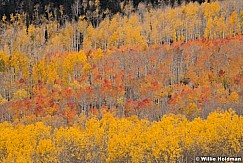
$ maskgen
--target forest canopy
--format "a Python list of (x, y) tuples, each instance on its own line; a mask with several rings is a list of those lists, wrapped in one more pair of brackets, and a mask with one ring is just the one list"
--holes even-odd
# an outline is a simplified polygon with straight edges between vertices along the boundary
[[(52, 13), (54, 17), (54, 19), (58, 20), (62, 19), (62, 15), (69, 20), (76, 20), (80, 16), (89, 16), (89, 14), (98, 10), (98, 14), (102, 15), (102, 17), (106, 15), (107, 10), (113, 15), (119, 12), (124, 13), (125, 8), (132, 7), (135, 11), (141, 2), (146, 5), (151, 5), (154, 7), (169, 5), (173, 6), (175, 5), (179, 5), (183, 3), (188, 3), (192, 0), (133, 0), (112, 0), (108, 1), (102, 0), (47, 0), (43, 1), (31, 0), (14, 0), (16, 1), (8, 0), (0, 0), (0, 18), (5, 14), (9, 20), (11, 14), (24, 13), (28, 16), (29, 23), (40, 23), (36, 19), (43, 17), (49, 20), (49, 14)], [(194, 0), (192, 1), (200, 3), (205, 2), (205, 0)]]
[(0, 162), (144, 162), (195, 162), (195, 156), (204, 156), (243, 157), (243, 4), (243, 0), (201, 1), (167, 0), (155, 1), (101, 1), (97, 0), (81, 1), (6, 1), (0, 1), (0, 150)]
[[(77, 21), (66, 21), (62, 26), (55, 19), (49, 20), (43, 17), (44, 22), (40, 24), (28, 24), (26, 17), (27, 13), (11, 14), (9, 21), (5, 15), (1, 19), (0, 47), (0, 97), (2, 112), (1, 121), (11, 121), (27, 116), (63, 116), (67, 124), (72, 124), (75, 117), (80, 114), (93, 115), (102, 115), (102, 110), (109, 110), (120, 117), (136, 115), (140, 118), (146, 118), (150, 120), (158, 120), (166, 113), (185, 114), (190, 120), (199, 116), (205, 117), (213, 110), (217, 108), (227, 109), (232, 106), (241, 115), (242, 97), (242, 62), (243, 1), (234, 0), (228, 1), (205, 2), (201, 4), (197, 2), (172, 6), (149, 7), (144, 3), (138, 4), (137, 10), (133, 12), (133, 6), (124, 10), (126, 14), (119, 13), (101, 19), (97, 26), (93, 26), (93, 22), (80, 16)], [(50, 11), (49, 16), (54, 18), (54, 14)]]

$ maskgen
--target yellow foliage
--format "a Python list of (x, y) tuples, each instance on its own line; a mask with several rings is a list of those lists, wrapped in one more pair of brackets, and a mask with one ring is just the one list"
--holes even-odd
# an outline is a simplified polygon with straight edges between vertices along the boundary
[(76, 55), (77, 55), (77, 60), (80, 61), (78, 62), (82, 64), (83, 63), (87, 61), (87, 58), (83, 50), (79, 51)]
[(17, 100), (23, 100), (27, 98), (28, 96), (28, 95), (27, 91), (23, 89), (21, 89), (17, 90), (14, 94), (14, 99)]
[(55, 79), (59, 79), (59, 75), (57, 71), (57, 67), (56, 63), (52, 62), (51, 62), (47, 65), (46, 69), (45, 73), (46, 72), (47, 79), (47, 83), (51, 85), (52, 84), (54, 84)]
[(7, 17), (6, 17), (5, 13), (2, 17), (2, 21), (5, 22), (6, 22)]
[(58, 162), (56, 156), (55, 158), (56, 154), (56, 150), (55, 146), (54, 146), (52, 141), (49, 139), (42, 139), (44, 140), (40, 140), (37, 146), (36, 151), (37, 156), (38, 160), (38, 162)]
[(228, 98), (229, 101), (232, 102), (237, 102), (235, 103), (239, 102), (239, 96), (237, 92), (232, 92)]
[(0, 95), (0, 104), (3, 104), (7, 102), (7, 99), (3, 98), (1, 94)]
[(100, 59), (104, 56), (103, 51), (99, 48), (95, 51), (97, 52), (92, 53), (93, 58), (96, 59)]
[(29, 65), (30, 61), (28, 57), (24, 54), (21, 53), (17, 51), (13, 53), (13, 56), (12, 54), (10, 58), (9, 56), (9, 61), (7, 62), (9, 66), (14, 68), (16, 72), (16, 75), (19, 75), (17, 74), (22, 73), (24, 78), (28, 77), (29, 75)]
[(75, 90), (77, 90), (82, 86), (78, 83), (80, 82), (75, 81), (70, 84), (70, 86)]
[(135, 116), (128, 118), (123, 118), (119, 119), (114, 117), (109, 113), (105, 114), (101, 120), (94, 118), (84, 121), (82, 120), (83, 125), (78, 124), (71, 127), (64, 127), (52, 129), (40, 123), (31, 124), (26, 126), (22, 125), (13, 126), (12, 124), (5, 122), (0, 124), (0, 161), (3, 162), (33, 162), (64, 162), (94, 162), (98, 160), (102, 162), (177, 162), (181, 159), (185, 159), (187, 153), (196, 155), (201, 154), (217, 156), (222, 152), (229, 156), (233, 154), (238, 155), (242, 149), (243, 127), (243, 118), (238, 116), (233, 110), (222, 112), (214, 112), (209, 115), (207, 119), (196, 118), (192, 121), (188, 121), (184, 116), (178, 115), (165, 115), (160, 122), (150, 122), (146, 120), (140, 120)]
[(82, 69), (82, 71), (86, 72), (89, 71), (90, 71), (91, 67), (92, 66), (88, 63), (86, 63)]
[(45, 64), (44, 60), (41, 60), (38, 64), (33, 67), (33, 76), (36, 82), (39, 80), (44, 79), (46, 79), (46, 74), (47, 76), (45, 69)]
[(212, 3), (206, 3), (205, 14), (204, 12), (204, 17), (207, 19), (211, 17), (217, 16), (217, 14), (218, 14), (220, 10), (220, 6), (218, 2), (214, 2)]

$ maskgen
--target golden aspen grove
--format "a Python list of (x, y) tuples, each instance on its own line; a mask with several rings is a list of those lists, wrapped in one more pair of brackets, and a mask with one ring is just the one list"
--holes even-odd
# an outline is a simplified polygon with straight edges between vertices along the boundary
[[(243, 162), (243, 0), (237, 0), (131, 0), (104, 1), (96, 0), (42, 1), (30, 0), (17, 0), (15, 1), (0, 1), (0, 158), (0, 162), (7, 163), (72, 163), (135, 162), (168, 163), (221, 162)], [(210, 157), (205, 159), (201, 156)]]

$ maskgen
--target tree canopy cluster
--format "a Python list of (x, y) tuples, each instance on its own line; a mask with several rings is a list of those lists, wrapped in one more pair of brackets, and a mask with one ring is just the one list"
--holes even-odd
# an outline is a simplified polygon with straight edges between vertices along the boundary
[[(26, 23), (31, 24), (38, 24), (43, 23), (43, 19), (54, 20), (58, 21), (62, 25), (66, 20), (69, 21), (73, 20), (77, 21), (79, 16), (84, 16), (90, 19), (98, 19), (93, 15), (99, 14), (101, 19), (108, 15), (108, 14), (113, 15), (119, 12), (126, 14), (126, 8), (132, 8), (133, 11), (137, 10), (139, 3), (143, 3), (147, 6), (151, 5), (154, 7), (167, 6), (165, 5), (172, 6), (179, 5), (183, 3), (188, 3), (192, 1), (201, 3), (206, 1), (204, 0), (145, 0), (111, 0), (107, 1), (101, 0), (41, 0), (43, 1), (35, 0), (2, 0), (0, 3), (0, 17), (6, 15), (10, 21), (10, 14), (26, 13), (27, 21)], [(210, 3), (210, 1), (205, 0)]]
[[(65, 21), (61, 26), (58, 20), (53, 19), (37, 18), (35, 20), (41, 20), (42, 23), (32, 24), (28, 23), (27, 13), (10, 14), (10, 21), (5, 15), (1, 17), (0, 25), (1, 29), (0, 36), (0, 50), (4, 51), (8, 54), (12, 54), (15, 50), (24, 53), (30, 57), (35, 57), (37, 60), (42, 58), (43, 54), (60, 52), (61, 53), (84, 50), (101, 49), (106, 50), (114, 47), (118, 48), (125, 45), (136, 45), (141, 44), (148, 45), (173, 43), (179, 41), (188, 42), (189, 40), (204, 39), (212, 40), (218, 38), (225, 38), (243, 34), (243, 10), (242, 12), (243, 1), (233, 0), (227, 1), (197, 4), (199, 3), (193, 3), (185, 4), (175, 7), (167, 6), (163, 6), (156, 8), (152, 6), (148, 7), (144, 3), (140, 3), (136, 12), (131, 8), (126, 8), (126, 14), (118, 13), (114, 15), (106, 16), (100, 19), (92, 19), (85, 16), (79, 16), (77, 21)], [(94, 17), (98, 18), (101, 15), (97, 13)], [(49, 17), (54, 17), (50, 11)]]
[(154, 45), (149, 47), (145, 45), (130, 45), (124, 46), (118, 49), (104, 50), (99, 49), (93, 50), (65, 53), (66, 54), (56, 53), (45, 54), (41, 59), (30, 58), (25, 54), (18, 52), (9, 55), (4, 52), (0, 52), (1, 69), (0, 73), (1, 115), (1, 121), (12, 121), (28, 116), (42, 117), (48, 115), (57, 116), (64, 120), (65, 124), (72, 124), (78, 116), (85, 114), (86, 116), (95, 115), (102, 117), (102, 110), (110, 111), (121, 117), (128, 117), (132, 115), (136, 115), (140, 118), (145, 118), (151, 120), (159, 120), (163, 115), (168, 113), (183, 114), (192, 119), (199, 116), (205, 117), (214, 109), (218, 108), (227, 109), (231, 107), (235, 109), (237, 113), (242, 114), (242, 89), (243, 81), (242, 64), (243, 66), (242, 48), (243, 36), (237, 36), (229, 39), (203, 40), (188, 41), (188, 43), (178, 42), (172, 44)]
[(119, 119), (114, 117), (110, 114), (105, 114), (103, 119), (99, 120), (95, 118), (88, 120), (82, 118), (72, 127), (53, 128), (47, 125), (51, 123), (46, 119), (41, 122), (37, 122), (33, 124), (11, 124), (6, 122), (0, 124), (0, 161), (4, 163), (13, 162), (51, 162), (55, 163), (74, 162), (169, 162), (173, 163), (178, 162), (194, 162), (196, 156), (207, 156), (242, 157), (243, 143), (243, 117), (236, 115), (234, 111), (230, 110), (225, 112), (214, 112), (209, 115), (207, 119), (196, 118), (192, 121), (188, 121), (185, 117), (181, 116), (169, 115), (163, 117), (161, 121), (157, 122), (150, 122), (146, 120), (140, 120), (136, 117), (125, 118)]
[(82, 17), (73, 22), (66, 22), (62, 27), (56, 20), (47, 20), (42, 24), (30, 24), (26, 26), (26, 13), (11, 15), (9, 22), (4, 15), (1, 20), (0, 55), (0, 83), (1, 121), (11, 121), (32, 115), (39, 117), (50, 115), (63, 117), (67, 124), (72, 124), (76, 116), (82, 114), (89, 116), (90, 113), (101, 116), (102, 110), (109, 110), (120, 117), (136, 115), (140, 118), (146, 118), (150, 120), (157, 120), (167, 113), (185, 114), (190, 120), (198, 116), (205, 117), (215, 108), (225, 109), (232, 107), (241, 115), (242, 97), (242, 47), (243, 18), (242, 1), (233, 0), (220, 2), (204, 3), (190, 3), (175, 7), (163, 6), (157, 8), (149, 7), (142, 3), (138, 5), (136, 13), (128, 8), (125, 15), (119, 14), (105, 18), (96, 26)]
[[(203, 2), (165, 1), (154, 1), (137, 3), (141, 1), (96, 1), (59, 1), (0, 1), (4, 5), (0, 7), (1, 18), (0, 27), (0, 162), (193, 162), (196, 156), (243, 156), (243, 118), (243, 35), (243, 1), (239, 0)], [(2, 10), (16, 3), (21, 4), (18, 12), (10, 8), (11, 13)]]

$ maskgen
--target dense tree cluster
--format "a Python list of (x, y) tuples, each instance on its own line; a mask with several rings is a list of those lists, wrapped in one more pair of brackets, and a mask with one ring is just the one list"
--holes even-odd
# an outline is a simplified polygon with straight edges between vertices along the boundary
[[(161, 6), (170, 5), (170, 6), (179, 5), (183, 3), (188, 3), (192, 0), (153, 0), (152, 1), (146, 0), (112, 0), (108, 1), (92, 0), (41, 0), (43, 1), (35, 0), (0, 0), (0, 17), (6, 15), (10, 20), (10, 15), (20, 13), (26, 13), (27, 23), (32, 24), (38, 24), (43, 23), (43, 18), (50, 20), (55, 20), (59, 21), (60, 25), (62, 25), (64, 21), (69, 20), (67, 21), (73, 20), (77, 21), (79, 16), (84, 16), (90, 19), (103, 19), (108, 13), (112, 15), (119, 12), (125, 14), (127, 8), (131, 8), (134, 12), (138, 7), (139, 3), (143, 3), (147, 6), (152, 5), (153, 7), (157, 7)], [(195, 1), (201, 3), (206, 1), (204, 0), (193, 0), (195, 3)], [(99, 14), (99, 18), (94, 15)]]
[(190, 119), (200, 116), (205, 117), (214, 109), (219, 107), (225, 109), (232, 107), (240, 114), (242, 114), (242, 89), (243, 81), (242, 64), (243, 66), (242, 48), (243, 36), (239, 36), (229, 39), (218, 39), (213, 41), (205, 40), (201, 40), (191, 41), (187, 43), (179, 42), (171, 44), (155, 45), (149, 47), (145, 45), (128, 45), (120, 48), (103, 51), (102, 49), (75, 52), (62, 54), (58, 53), (44, 55), (43, 59), (33, 60), (24, 54), (19, 52), (13, 52), (12, 56), (2, 52), (0, 53), (1, 69), (0, 74), (1, 106), (1, 120), (11, 121), (33, 115), (37, 117), (41, 117), (49, 115), (63, 117), (67, 124), (72, 123), (78, 115), (85, 114), (88, 116), (91, 114), (101, 115), (102, 110), (109, 110), (120, 117), (136, 115), (140, 118), (146, 118), (152, 120), (157, 120), (165, 114), (170, 113), (184, 114)]
[[(78, 51), (82, 49), (87, 50), (100, 48), (105, 50), (114, 47), (120, 47), (127, 44), (134, 45), (141, 44), (148, 45), (170, 43), (180, 41), (187, 42), (190, 40), (202, 39), (203, 38), (208, 39), (225, 38), (243, 34), (243, 10), (242, 12), (243, 1), (232, 0), (228, 1), (198, 4), (194, 3), (185, 4), (176, 7), (164, 6), (157, 8), (149, 7), (142, 3), (139, 4), (136, 13), (130, 8), (126, 8), (126, 14), (119, 13), (113, 16), (108, 15), (100, 19), (92, 19), (85, 16), (79, 16), (76, 21), (63, 21), (62, 26), (56, 19), (36, 18), (35, 20), (41, 20), (42, 24), (32, 24), (28, 23), (28, 18), (25, 13), (11, 14), (9, 22), (6, 16), (2, 16), (2, 21), (0, 21), (1, 30), (0, 35), (0, 50), (4, 51), (8, 54), (12, 54), (15, 50), (25, 54), (30, 58), (37, 60), (42, 58), (43, 54), (50, 53), (61, 52), (59, 53)], [(97, 13), (94, 17), (98, 18), (101, 15)], [(54, 17), (51, 12), (48, 17)]]
[(76, 116), (85, 113), (88, 117), (90, 113), (100, 116), (103, 110), (109, 110), (120, 117), (136, 115), (140, 118), (146, 118), (150, 120), (157, 120), (167, 113), (174, 113), (183, 114), (192, 119), (198, 116), (205, 117), (214, 109), (218, 107), (225, 109), (232, 107), (240, 114), (242, 114), (242, 78), (242, 50), (243, 14), (242, 5), (243, 1), (234, 0), (229, 1), (206, 3), (191, 3), (172, 8), (163, 6), (157, 8), (149, 7), (144, 4), (139, 4), (136, 13), (130, 8), (126, 8), (126, 14), (118, 14), (106, 18), (95, 26), (89, 20), (79, 17), (77, 22), (65, 22), (62, 27), (56, 20), (47, 20), (42, 24), (30, 24), (26, 27), (26, 13), (11, 15), (8, 22), (6, 16), (2, 16), (0, 39), (0, 95), (1, 121), (11, 121), (33, 115), (40, 117), (49, 115), (62, 117), (66, 120), (66, 124), (72, 124)]
[(94, 118), (87, 120), (81, 117), (75, 126), (69, 127), (54, 128), (45, 125), (51, 125), (51, 121), (48, 122), (48, 119), (43, 119), (42, 122), (37, 122), (33, 124), (28, 124), (28, 121), (25, 125), (17, 123), (13, 124), (5, 122), (0, 124), (0, 161), (4, 163), (15, 162), (57, 162), (61, 163), (70, 162), (172, 162), (195, 162), (195, 156), (210, 156), (215, 157), (219, 156), (230, 157), (243, 157), (243, 117), (237, 115), (232, 110), (224, 112), (214, 112), (209, 115), (207, 119), (203, 120), (199, 118), (189, 121), (183, 116), (168, 115), (163, 117), (161, 121), (157, 122), (150, 122), (146, 120), (140, 120), (136, 117), (124, 118), (121, 119), (115, 118), (110, 114), (105, 114), (101, 121)]
[(195, 156), (208, 156), (243, 157), (243, 35), (243, 1), (239, 0), (223, 1), (192, 2), (180, 0), (125, 1), (121, 0), (113, 1), (86, 0), (56, 1), (6, 1), (0, 1), (0, 149), (0, 162), (160, 162), (195, 162)]

